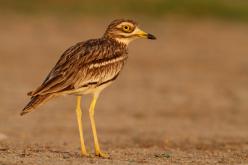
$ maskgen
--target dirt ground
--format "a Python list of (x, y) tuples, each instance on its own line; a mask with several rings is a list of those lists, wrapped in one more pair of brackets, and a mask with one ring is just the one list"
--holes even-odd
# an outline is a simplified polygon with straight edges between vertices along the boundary
[(102, 149), (111, 155), (110, 159), (97, 158), (93, 156), (93, 141), (88, 117), (89, 97), (83, 97), (84, 130), (87, 148), (92, 155), (90, 158), (80, 157), (80, 145), (75, 110), (75, 97), (71, 96), (63, 97), (53, 100), (24, 117), (18, 115), (29, 99), (25, 94), (39, 85), (64, 50), (75, 42), (100, 36), (111, 19), (101, 20), (86, 18), (72, 20), (53, 18), (10, 17), (0, 19), (0, 74), (1, 78), (0, 85), (0, 165), (31, 164), (41, 165), (102, 164), (132, 164), (224, 164), (243, 165), (248, 164), (248, 48), (248, 24), (220, 22), (212, 20), (200, 20), (202, 21), (164, 19), (153, 21), (139, 20), (142, 28), (147, 31), (153, 33), (159, 38), (155, 41), (141, 40), (135, 42), (130, 45), (129, 60), (117, 82), (103, 92), (96, 107), (96, 118), (98, 133)]

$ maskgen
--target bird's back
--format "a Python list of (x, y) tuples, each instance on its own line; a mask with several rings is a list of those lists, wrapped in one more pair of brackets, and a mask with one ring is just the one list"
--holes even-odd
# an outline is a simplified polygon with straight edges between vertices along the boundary
[(30, 93), (31, 96), (49, 94), (53, 93), (58, 94), (62, 92), (65, 93), (72, 93), (77, 90), (81, 88), (89, 87), (94, 86), (94, 87), (102, 85), (113, 80), (117, 77), (123, 66), (127, 58), (127, 50), (126, 46), (113, 40), (104, 38), (100, 38), (78, 43), (66, 50), (62, 55), (57, 63), (51, 71), (41, 86), (34, 91)]

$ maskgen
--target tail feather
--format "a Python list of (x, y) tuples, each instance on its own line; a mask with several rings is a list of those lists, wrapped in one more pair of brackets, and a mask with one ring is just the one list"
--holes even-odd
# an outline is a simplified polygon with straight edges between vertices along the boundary
[(32, 111), (39, 106), (43, 104), (47, 101), (53, 97), (53, 95), (49, 94), (45, 95), (38, 95), (31, 97), (31, 100), (30, 101), (25, 107), (20, 114), (21, 115), (23, 115)]

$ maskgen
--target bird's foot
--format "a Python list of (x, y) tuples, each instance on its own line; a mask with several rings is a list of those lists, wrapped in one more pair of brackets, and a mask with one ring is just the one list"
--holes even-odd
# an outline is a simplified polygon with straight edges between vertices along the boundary
[(99, 151), (98, 151), (94, 154), (97, 156), (104, 158), (109, 158), (110, 156), (106, 153)]
[(85, 157), (89, 157), (91, 155), (86, 151), (81, 151), (81, 156)]

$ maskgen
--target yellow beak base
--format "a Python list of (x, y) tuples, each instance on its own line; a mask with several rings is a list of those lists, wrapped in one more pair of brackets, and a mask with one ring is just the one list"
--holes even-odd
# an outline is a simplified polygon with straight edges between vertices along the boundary
[(157, 38), (155, 36), (149, 33), (147, 33), (139, 29), (139, 32), (137, 34), (138, 36), (144, 38), (154, 40)]

